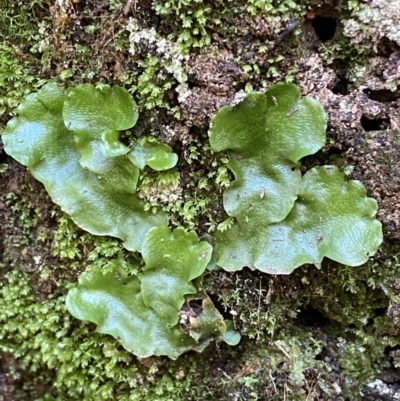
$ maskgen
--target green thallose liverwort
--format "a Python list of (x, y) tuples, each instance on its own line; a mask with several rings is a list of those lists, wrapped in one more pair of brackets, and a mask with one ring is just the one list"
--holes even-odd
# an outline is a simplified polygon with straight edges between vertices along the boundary
[[(229, 271), (248, 267), (275, 274), (289, 273), (302, 264), (313, 263), (318, 266), (325, 256), (351, 266), (362, 264), (375, 252), (382, 240), (381, 224), (375, 220), (376, 201), (366, 196), (366, 191), (360, 182), (348, 181), (334, 166), (316, 167), (301, 176), (299, 159), (316, 152), (325, 142), (326, 118), (322, 106), (314, 99), (301, 96), (297, 87), (290, 84), (275, 84), (265, 93), (248, 94), (239, 104), (222, 108), (213, 118), (209, 133), (211, 148), (216, 152), (226, 150), (229, 154), (228, 168), (234, 173), (235, 179), (224, 193), (223, 203), (229, 218), (216, 233), (214, 251), (208, 243), (199, 241), (195, 232), (187, 232), (182, 227), (170, 232), (167, 216), (161, 212), (154, 214), (147, 212), (136, 193), (139, 171), (146, 165), (159, 171), (174, 167), (178, 158), (168, 146), (150, 138), (142, 138), (130, 147), (119, 141), (119, 131), (131, 128), (137, 121), (136, 105), (125, 90), (117, 86), (97, 89), (87, 84), (66, 90), (49, 83), (36, 94), (30, 95), (19, 107), (19, 117), (10, 121), (4, 132), (3, 141), (7, 152), (30, 169), (33, 175), (44, 184), (51, 197), (67, 212), (80, 227), (94, 234), (114, 236), (123, 239), (126, 249), (141, 251), (145, 264), (140, 275), (132, 275), (115, 261), (109, 261), (112, 267), (105, 272), (95, 270), (82, 273), (77, 287), (69, 291), (66, 306), (75, 317), (97, 323), (98, 331), (114, 336), (131, 352), (139, 356), (166, 355), (174, 359), (190, 349), (201, 351), (213, 339), (222, 339), (232, 345), (239, 343), (240, 335), (234, 331), (231, 322), (225, 321), (201, 288), (201, 278), (207, 266), (217, 265)], [(191, 299), (202, 303), (202, 311), (197, 315), (184, 315)], [(131, 272), (137, 271), (137, 266), (132, 266)]]
[[(192, 349), (199, 351), (203, 350), (213, 338), (222, 338), (231, 343), (237, 343), (239, 338), (226, 323), (207, 296), (197, 289), (193, 282), (203, 274), (211, 257), (213, 247), (205, 242), (199, 242), (195, 232), (187, 232), (182, 228), (178, 228), (171, 232), (168, 227), (161, 227), (152, 228), (145, 238), (142, 249), (142, 255), (146, 263), (141, 277), (129, 276), (117, 266), (109, 273), (96, 272), (83, 273), (79, 279), (79, 286), (71, 290), (67, 297), (67, 308), (77, 318), (94, 322), (98, 325), (98, 332), (110, 334), (119, 339), (126, 349), (141, 357), (148, 357), (154, 355), (167, 355), (175, 360), (182, 353)], [(189, 317), (185, 330), (180, 326), (180, 312), (188, 295), (193, 299), (202, 299), (202, 313), (197, 317)]]
[(144, 211), (144, 205), (135, 192), (140, 171), (130, 160), (128, 154), (130, 149), (118, 140), (119, 131), (131, 128), (136, 122), (138, 115), (136, 106), (131, 97), (125, 90), (117, 86), (104, 88), (99, 90), (88, 84), (66, 90), (54, 84), (47, 84), (37, 93), (29, 95), (18, 108), (19, 117), (11, 120), (4, 131), (3, 140), (6, 151), (19, 162), (27, 166), (35, 178), (42, 182), (53, 200), (70, 216), (77, 225), (93, 234), (114, 236), (123, 240), (127, 250), (139, 250), (145, 235), (151, 227), (168, 224), (167, 216), (162, 213), (152, 214)]
[(176, 164), (178, 160), (177, 154), (173, 153), (171, 148), (168, 145), (158, 142), (155, 138), (149, 137), (142, 138), (133, 145), (132, 149), (129, 153), (129, 157), (133, 164), (142, 170), (147, 165), (154, 170), (161, 171), (173, 168)]
[(318, 267), (325, 256), (346, 265), (355, 266), (365, 263), (377, 250), (383, 239), (381, 223), (374, 219), (377, 209), (376, 200), (367, 197), (365, 188), (359, 181), (350, 181), (334, 166), (314, 167), (302, 176), (300, 170), (300, 159), (319, 150), (325, 142), (326, 119), (324, 110), (317, 100), (306, 97), (301, 98), (299, 89), (294, 84), (276, 84), (267, 90), (265, 94), (258, 93), (247, 95), (241, 103), (220, 109), (213, 119), (209, 133), (211, 147), (216, 152), (227, 150), (230, 158), (228, 164), (236, 178), (224, 194), (224, 207), (229, 216), (229, 225), (216, 234), (214, 263), (229, 271), (239, 270), (245, 266), (273, 274), (288, 274), (302, 264), (313, 263)]
[[(75, 317), (97, 323), (99, 332), (112, 334), (131, 352), (139, 356), (166, 355), (174, 359), (191, 348), (200, 351), (213, 339), (218, 338), (235, 345), (241, 338), (224, 319), (201, 289), (201, 277), (211, 257), (212, 249), (208, 243), (198, 241), (196, 233), (179, 228), (170, 233), (167, 216), (162, 211), (155, 214), (146, 211), (136, 192), (139, 170), (146, 165), (159, 171), (175, 167), (178, 158), (169, 146), (149, 138), (142, 138), (129, 147), (119, 141), (119, 131), (129, 129), (136, 123), (138, 115), (136, 105), (127, 91), (118, 86), (95, 89), (93, 85), (86, 84), (66, 90), (53, 83), (45, 86), (37, 94), (32, 94), (18, 107), (19, 117), (11, 120), (4, 132), (3, 140), (6, 151), (17, 160), (28, 167), (33, 175), (44, 184), (53, 201), (69, 214), (77, 225), (93, 234), (114, 236), (124, 240), (125, 249), (141, 251), (146, 264), (140, 277), (125, 272), (117, 261), (110, 261), (111, 272), (94, 271), (81, 274), (78, 287), (70, 291), (67, 298), (67, 307)], [(188, 295), (202, 304), (202, 313), (197, 316), (191, 315), (183, 328), (179, 322), (181, 310)]]

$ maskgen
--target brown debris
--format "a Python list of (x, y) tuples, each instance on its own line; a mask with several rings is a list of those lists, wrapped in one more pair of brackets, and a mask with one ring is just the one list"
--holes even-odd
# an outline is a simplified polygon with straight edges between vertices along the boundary
[(232, 54), (226, 51), (222, 51), (218, 55), (214, 54), (202, 54), (194, 56), (190, 61), (190, 66), (189, 75), (197, 86), (180, 94), (178, 100), (183, 111), (184, 116), (188, 124), (203, 128), (208, 126), (210, 118), (222, 107), (231, 103), (237, 90), (244, 79), (244, 74), (234, 62)]

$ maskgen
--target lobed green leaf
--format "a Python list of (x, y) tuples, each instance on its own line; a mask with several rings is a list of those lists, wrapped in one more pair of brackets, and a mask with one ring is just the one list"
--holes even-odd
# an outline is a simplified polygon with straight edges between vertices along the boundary
[(359, 181), (347, 181), (344, 175), (334, 166), (315, 167), (304, 175), (299, 190), (298, 198), (288, 216), (280, 222), (265, 226), (254, 220), (245, 224), (237, 223), (231, 230), (218, 235), (216, 250), (217, 264), (228, 270), (236, 270), (246, 266), (272, 274), (289, 274), (297, 267), (307, 263), (312, 263), (319, 266), (324, 256), (348, 266), (357, 266), (366, 262), (377, 250), (383, 239), (381, 225), (374, 217), (377, 211), (376, 200), (367, 197), (365, 188)]
[(129, 154), (129, 157), (133, 164), (142, 170), (147, 165), (154, 170), (161, 171), (173, 168), (179, 160), (177, 154), (173, 153), (171, 147), (167, 145), (154, 140), (150, 141), (147, 137), (140, 139), (132, 148)]
[[(144, 205), (135, 192), (139, 171), (130, 161), (127, 155), (119, 154), (124, 145), (119, 146), (119, 152), (113, 152), (116, 135), (110, 133), (135, 123), (137, 117), (132, 100), (128, 101), (126, 91), (117, 87), (99, 90), (87, 85), (67, 92), (53, 83), (45, 85), (38, 93), (29, 95), (18, 108), (19, 116), (9, 122), (3, 134), (3, 141), (6, 152), (21, 163), (27, 166), (36, 179), (42, 182), (55, 203), (59, 204), (63, 210), (71, 216), (75, 223), (85, 230), (97, 235), (108, 235), (120, 238), (124, 241), (124, 246), (130, 250), (140, 250), (143, 238), (151, 227), (167, 224), (167, 216), (162, 213), (153, 214), (144, 211)], [(111, 123), (112, 118), (119, 117), (120, 122)], [(67, 122), (66, 127), (63, 117), (64, 105)], [(121, 111), (114, 110), (121, 106)], [(72, 126), (76, 131), (69, 130)], [(94, 103), (88, 107), (87, 103)], [(107, 111), (108, 104), (111, 110)], [(94, 125), (88, 128), (89, 123)]]
[(67, 298), (67, 309), (78, 319), (91, 321), (97, 324), (99, 332), (109, 334), (120, 340), (124, 347), (131, 352), (141, 357), (147, 357), (153, 355), (167, 355), (175, 360), (180, 354), (191, 349), (202, 351), (213, 338), (220, 338), (225, 335), (226, 327), (222, 317), (207, 297), (203, 302), (203, 313), (193, 321), (193, 328), (187, 333), (179, 323), (180, 313), (185, 301), (185, 295), (198, 293), (193, 281), (202, 275), (211, 257), (212, 248), (207, 242), (199, 242), (195, 232), (187, 232), (181, 227), (172, 232), (166, 227), (156, 227), (149, 231), (143, 244), (143, 256), (146, 262), (141, 279), (135, 276), (129, 276), (116, 265), (111, 273), (93, 272), (81, 274), (78, 287), (69, 291)]
[(367, 198), (365, 189), (360, 182), (347, 182), (342, 174), (334, 167), (314, 168), (302, 177), (299, 168), (299, 159), (314, 152), (324, 144), (326, 127), (325, 114), (320, 104), (314, 99), (300, 96), (299, 90), (293, 84), (278, 84), (273, 86), (264, 94), (250, 94), (236, 106), (222, 108), (213, 119), (209, 134), (211, 146), (214, 151), (228, 150), (229, 158), (228, 167), (234, 172), (235, 180), (224, 194), (224, 207), (230, 217), (230, 223), (225, 230), (217, 233), (214, 259), (217, 265), (231, 271), (240, 269), (245, 266), (274, 274), (288, 274), (301, 264), (312, 263), (319, 265), (325, 256), (342, 263), (354, 266), (364, 263), (377, 249), (382, 240), (381, 224), (374, 219), (377, 208), (375, 200)]
[(234, 172), (235, 180), (224, 194), (224, 207), (228, 214), (243, 223), (249, 219), (261, 220), (262, 225), (280, 221), (289, 213), (296, 199), (301, 177), (298, 161), (304, 156), (314, 153), (324, 144), (326, 124), (324, 111), (319, 102), (310, 98), (301, 98), (299, 89), (293, 84), (276, 84), (265, 93), (248, 94), (243, 101), (236, 105), (224, 107), (214, 116), (209, 133), (211, 148), (216, 152), (228, 150), (229, 157), (228, 167)]

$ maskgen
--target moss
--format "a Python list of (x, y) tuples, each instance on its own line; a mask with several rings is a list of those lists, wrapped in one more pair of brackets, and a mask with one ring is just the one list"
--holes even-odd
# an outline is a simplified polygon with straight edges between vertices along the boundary
[(38, 23), (44, 19), (48, 19), (48, 9), (45, 1), (41, 0), (34, 0), (29, 2), (25, 2), (21, 0), (0, 0), (0, 6), (3, 11), (0, 16), (0, 25), (2, 28), (2, 34), (6, 38), (8, 43), (12, 42), (19, 45), (24, 44), (25, 46), (30, 45), (38, 40)]
[[(26, 399), (33, 394), (37, 397), (51, 395), (58, 399), (79, 400), (106, 400), (116, 398), (123, 400), (145, 399), (150, 400), (187, 400), (193, 397), (204, 397), (209, 399), (230, 400), (235, 396), (242, 400), (277, 399), (285, 394), (294, 400), (303, 400), (306, 392), (309, 396), (327, 396), (335, 394), (330, 382), (337, 381), (345, 394), (354, 395), (354, 389), (359, 389), (375, 374), (377, 351), (371, 354), (372, 346), (365, 346), (361, 341), (347, 341), (343, 338), (327, 340), (327, 336), (317, 330), (297, 329), (291, 324), (292, 318), (288, 317), (288, 306), (276, 305), (270, 314), (282, 312), (287, 319), (283, 329), (282, 322), (276, 326), (277, 332), (273, 337), (262, 332), (258, 342), (245, 340), (238, 349), (220, 348), (218, 356), (211, 356), (212, 350), (199, 356), (187, 355), (175, 362), (156, 359), (139, 362), (108, 337), (92, 333), (93, 327), (73, 321), (64, 310), (64, 297), (50, 298), (40, 304), (36, 303), (25, 275), (17, 272), (13, 272), (7, 275), (8, 285), (0, 290), (3, 300), (9, 304), (17, 295), (20, 301), (7, 310), (1, 309), (0, 318), (4, 326), (1, 336), (1, 349), (17, 360), (18, 371), (11, 375), (12, 380), (23, 379), (26, 385), (19, 387), (18, 397)], [(253, 316), (244, 325), (255, 325), (257, 317)], [(38, 394), (40, 388), (45, 391)]]
[[(288, 277), (267, 277), (253, 273), (229, 275), (224, 273), (209, 278), (207, 291), (213, 291), (226, 309), (234, 318), (244, 337), (256, 339), (261, 344), (269, 338), (270, 342), (265, 345), (269, 356), (273, 353), (277, 343), (283, 342), (288, 355), (296, 355), (296, 350), (301, 349), (303, 358), (305, 352), (310, 352), (313, 360), (306, 363), (300, 359), (296, 366), (306, 366), (322, 378), (314, 390), (323, 393), (325, 387), (335, 391), (330, 383), (337, 383), (344, 397), (351, 399), (359, 395), (359, 391), (381, 371), (390, 368), (390, 360), (384, 350), (400, 341), (397, 332), (392, 329), (392, 321), (385, 315), (390, 299), (386, 289), (399, 266), (397, 261), (400, 251), (399, 247), (386, 245), (379, 255), (374, 260), (359, 268), (353, 268), (331, 263), (325, 263), (320, 270), (306, 266)], [(290, 382), (291, 372), (289, 367), (284, 376)], [(311, 344), (303, 343), (306, 336), (310, 336)], [(301, 372), (307, 377), (311, 372), (305, 369)], [(273, 378), (279, 377), (275, 371)], [(313, 352), (310, 344), (316, 347)], [(293, 397), (299, 396), (295, 391)], [(397, 299), (393, 293), (392, 299)]]
[(46, 81), (31, 72), (35, 67), (37, 60), (25, 50), (15, 45), (3, 43), (0, 46), (0, 118), (3, 122), (11, 115), (18, 104), (31, 92), (38, 88)]
[(27, 94), (33, 91), (47, 81), (38, 75), (42, 65), (42, 57), (40, 41), (43, 39), (41, 32), (49, 24), (50, 20), (48, 13), (48, 8), (45, 2), (41, 0), (36, 0), (28, 2), (17, 0), (0, 0), (0, 8), (2, 12), (0, 16), (0, 20), (2, 43), (0, 45), (0, 121), (3, 122), (12, 115), (13, 111), (20, 102), (25, 98)]

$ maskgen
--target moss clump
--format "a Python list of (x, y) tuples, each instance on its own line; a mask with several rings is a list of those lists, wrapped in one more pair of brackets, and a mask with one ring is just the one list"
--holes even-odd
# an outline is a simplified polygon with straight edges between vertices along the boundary
[(30, 93), (47, 81), (39, 77), (31, 72), (33, 68), (32, 63), (36, 65), (37, 61), (28, 52), (24, 52), (20, 47), (8, 43), (0, 43), (0, 118), (3, 122), (9, 117), (20, 102)]
[[(59, 260), (46, 260), (41, 269), (28, 274), (18, 269), (18, 259), (9, 260), (14, 269), (2, 277), (0, 291), (0, 346), (3, 363), (7, 360), (8, 382), (15, 386), (15, 397), (22, 400), (34, 396), (39, 399), (72, 400), (106, 400), (110, 399), (163, 401), (196, 399), (241, 400), (266, 400), (283, 399), (285, 393), (291, 400), (302, 400), (306, 397), (336, 397), (339, 390), (343, 399), (357, 397), (359, 390), (381, 371), (390, 367), (390, 361), (384, 350), (397, 344), (400, 339), (393, 331), (391, 322), (384, 314), (392, 296), (390, 291), (384, 293), (398, 268), (399, 248), (389, 244), (372, 261), (357, 269), (332, 263), (323, 265), (321, 271), (309, 266), (301, 268), (289, 276), (266, 276), (247, 270), (239, 273), (211, 272), (205, 278), (204, 286), (221, 311), (232, 318), (243, 339), (239, 346), (234, 348), (214, 343), (202, 354), (186, 354), (174, 362), (159, 357), (139, 361), (109, 337), (94, 333), (95, 326), (75, 321), (65, 309), (65, 292), (77, 274), (90, 261), (96, 269), (105, 269), (111, 258), (126, 260), (127, 254), (118, 241), (84, 234), (66, 218), (56, 214), (59, 228), (48, 234), (45, 243), (36, 243), (36, 256), (46, 255), (50, 243)], [(38, 207), (30, 207), (30, 214), (26, 217), (27, 199), (16, 194), (13, 199), (15, 217), (24, 216), (22, 221), (30, 222), (35, 215), (42, 216), (45, 211)], [(23, 243), (33, 237), (37, 226), (42, 221), (35, 219), (19, 236), (17, 240)], [(9, 254), (11, 243), (5, 242), (5, 253)]]

